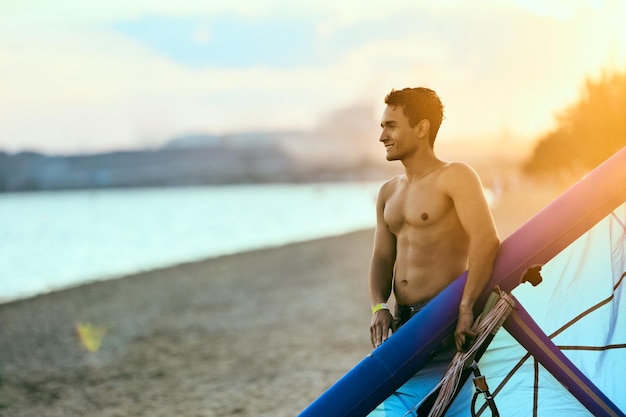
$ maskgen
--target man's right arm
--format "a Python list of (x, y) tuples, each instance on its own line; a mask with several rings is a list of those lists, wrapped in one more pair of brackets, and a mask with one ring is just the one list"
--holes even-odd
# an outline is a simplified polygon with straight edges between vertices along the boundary
[[(389, 185), (389, 182), (381, 187), (378, 195), (376, 207), (376, 218), (377, 218), (373, 252), (370, 266), (369, 277), (369, 287), (370, 299), (372, 307), (388, 301), (392, 291), (393, 271), (396, 255), (396, 241), (395, 237), (388, 229), (384, 219), (384, 208)], [(381, 309), (373, 313), (370, 328), (370, 334), (373, 347), (377, 347), (389, 337), (389, 330), (395, 331), (395, 324), (392, 316), (389, 310)]]

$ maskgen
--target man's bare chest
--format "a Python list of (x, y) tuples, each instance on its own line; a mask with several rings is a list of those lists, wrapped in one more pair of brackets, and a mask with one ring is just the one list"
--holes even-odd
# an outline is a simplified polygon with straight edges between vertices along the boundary
[(393, 193), (386, 202), (384, 210), (384, 219), (388, 228), (392, 233), (396, 233), (408, 226), (412, 228), (416, 227), (423, 228), (431, 227), (439, 224), (446, 219), (454, 208), (452, 201), (446, 194), (434, 187), (402, 187)]

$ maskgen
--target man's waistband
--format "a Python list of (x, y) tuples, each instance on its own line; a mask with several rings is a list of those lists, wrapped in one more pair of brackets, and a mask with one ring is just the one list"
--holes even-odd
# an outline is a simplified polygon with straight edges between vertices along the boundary
[(402, 312), (412, 314), (412, 315), (416, 313), (426, 306), (432, 299), (427, 299), (411, 305), (404, 305), (398, 304), (397, 306), (399, 311)]
[(398, 321), (398, 326), (402, 325), (418, 312), (426, 306), (432, 299), (427, 299), (411, 305), (406, 305), (396, 304), (396, 318)]

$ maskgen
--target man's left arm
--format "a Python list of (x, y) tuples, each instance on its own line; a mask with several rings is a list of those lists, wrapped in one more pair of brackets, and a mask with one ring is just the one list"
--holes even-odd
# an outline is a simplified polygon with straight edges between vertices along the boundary
[(453, 200), (460, 221), (469, 238), (468, 274), (459, 309), (459, 315), (455, 335), (456, 347), (458, 351), (464, 351), (471, 340), (476, 336), (471, 330), (474, 319), (474, 305), (481, 294), (491, 275), (499, 246), (499, 239), (494, 221), (489, 208), (480, 179), (474, 170), (465, 164), (457, 164), (449, 190), (450, 195)]

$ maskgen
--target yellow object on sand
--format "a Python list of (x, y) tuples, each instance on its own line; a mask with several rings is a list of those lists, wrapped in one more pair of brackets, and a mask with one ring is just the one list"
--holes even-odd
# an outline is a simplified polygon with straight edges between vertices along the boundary
[(102, 339), (104, 335), (108, 330), (108, 328), (104, 326), (95, 326), (90, 323), (81, 323), (79, 322), (76, 326), (76, 330), (80, 341), (83, 347), (87, 350), (91, 352), (97, 352), (100, 348)]

